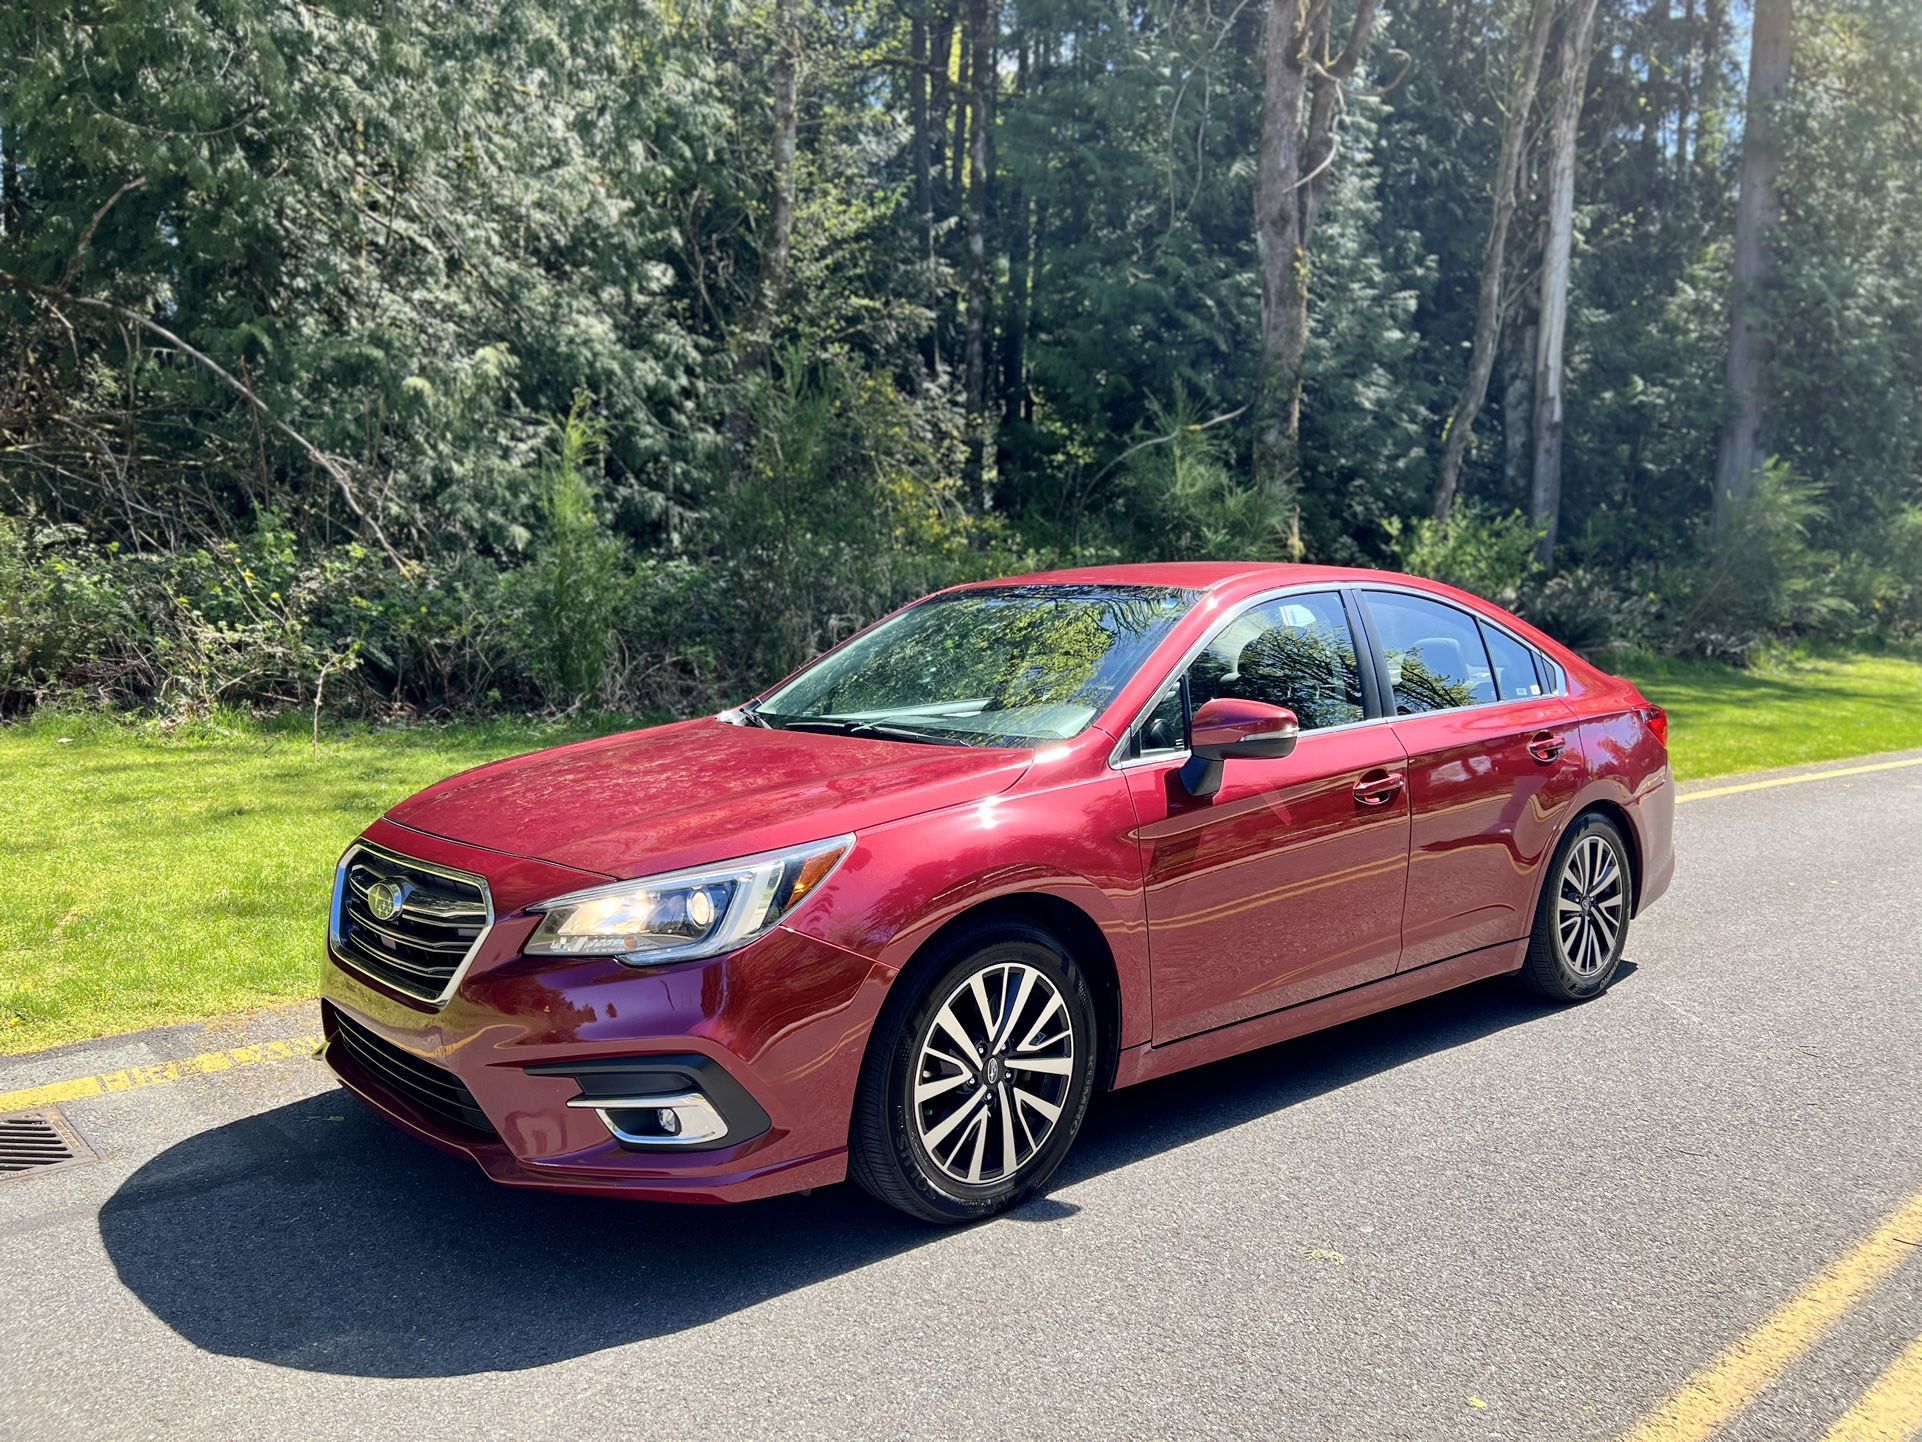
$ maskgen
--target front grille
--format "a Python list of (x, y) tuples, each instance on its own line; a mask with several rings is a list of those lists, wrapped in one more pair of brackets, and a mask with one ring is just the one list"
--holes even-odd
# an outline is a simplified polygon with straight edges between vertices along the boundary
[(332, 1055), (345, 1058), (380, 1085), (424, 1111), (451, 1123), (456, 1129), (478, 1137), (494, 1138), (498, 1136), (466, 1085), (453, 1073), (422, 1059), (380, 1037), (331, 1005), (326, 1008)]
[[(337, 880), (333, 932), (334, 952), (344, 963), (412, 996), (429, 1001), (443, 1001), (457, 973), (492, 921), (490, 899), (480, 878), (432, 867), (362, 843), (344, 857)], [(375, 915), (375, 901), (386, 901), (387, 917)]]

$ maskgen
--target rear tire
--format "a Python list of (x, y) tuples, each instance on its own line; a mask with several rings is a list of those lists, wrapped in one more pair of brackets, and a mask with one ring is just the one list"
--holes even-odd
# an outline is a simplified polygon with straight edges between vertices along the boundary
[(850, 1134), (850, 1176), (877, 1199), (930, 1223), (955, 1224), (990, 1217), (1035, 1195), (1059, 1166), (1081, 1127), (1094, 1087), (1098, 1028), (1093, 997), (1081, 972), (1056, 937), (1036, 925), (1012, 919), (972, 925), (946, 939), (898, 978), (877, 1020), (859, 1081)]
[(1556, 850), (1544, 883), (1521, 977), (1525, 985), (1544, 997), (1563, 1002), (1578, 1002), (1598, 996), (1613, 982), (1623, 956), (1632, 901), (1632, 871), (1627, 846), (1617, 826), (1601, 814), (1588, 813), (1576, 818)]

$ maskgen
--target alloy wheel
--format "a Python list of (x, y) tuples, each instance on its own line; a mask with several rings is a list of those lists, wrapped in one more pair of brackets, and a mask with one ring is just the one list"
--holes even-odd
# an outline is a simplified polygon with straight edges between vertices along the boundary
[(1560, 958), (1577, 976), (1593, 977), (1611, 962), (1624, 923), (1626, 894), (1623, 871), (1614, 849), (1602, 834), (1590, 834), (1581, 838), (1567, 855), (1559, 881), (1555, 925)]
[(975, 971), (956, 986), (935, 1013), (922, 1040), (910, 1083), (910, 1106), (921, 1147), (935, 1167), (955, 1181), (978, 1187), (1002, 1182), (1027, 1164), (1047, 1141), (1068, 1102), (1075, 1064), (1074, 1027), (1061, 991), (1041, 970), (1020, 962), (996, 962)]

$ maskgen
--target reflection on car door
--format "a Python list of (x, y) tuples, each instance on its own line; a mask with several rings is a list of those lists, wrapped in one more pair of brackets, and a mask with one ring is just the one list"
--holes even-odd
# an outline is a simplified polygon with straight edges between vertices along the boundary
[[(1398, 961), (1410, 828), (1402, 749), (1391, 725), (1352, 726), (1366, 717), (1376, 691), (1372, 674), (1364, 684), (1342, 595), (1325, 591), (1262, 603), (1226, 623), (1144, 725), (1141, 753), (1126, 766), (1138, 816), (1145, 874), (1156, 1041), (1169, 1041), (1390, 975)], [(1290, 707), (1302, 722), (1302, 739), (1287, 759), (1227, 762), (1220, 791), (1205, 801), (1192, 798), (1178, 780), (1186, 715), (1209, 699), (1226, 694)]]
[(1401, 963), (1404, 970), (1528, 935), (1539, 864), (1557, 839), (1584, 770), (1568, 705), (1553, 694), (1546, 663), (1510, 635), (1445, 602), (1403, 592), (1370, 589), (1364, 597), (1399, 720), (1392, 725), (1406, 753), (1413, 830)]

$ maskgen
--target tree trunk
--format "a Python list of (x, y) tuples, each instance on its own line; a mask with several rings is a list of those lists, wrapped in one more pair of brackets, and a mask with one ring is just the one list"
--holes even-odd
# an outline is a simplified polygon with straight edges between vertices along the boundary
[(795, 200), (795, 167), (797, 148), (797, 79), (799, 40), (795, 9), (797, 0), (776, 0), (776, 49), (774, 80), (774, 123), (769, 231), (763, 258), (761, 305), (765, 322), (770, 326), (786, 297), (791, 274)]
[(989, 282), (987, 249), (989, 153), (993, 101), (997, 77), (996, 58), (1001, 0), (970, 0), (971, 35), (970, 39), (969, 180), (967, 191), (968, 284), (965, 353), (965, 399), (967, 430), (966, 482), (979, 510), (985, 514), (992, 502), (992, 486), (987, 459), (995, 450), (988, 404), (988, 354), (987, 313)]
[(1572, 247), (1576, 147), (1590, 61), (1597, 0), (1577, 0), (1565, 23), (1560, 53), (1560, 89), (1553, 108), (1548, 157), (1547, 214), (1541, 279), (1532, 425), (1534, 456), (1530, 516), (1540, 535), (1535, 554), (1542, 565), (1550, 562), (1557, 537), (1561, 491), (1562, 432), (1564, 423), (1563, 360)]
[(1531, 427), (1533, 404), (1533, 370), (1538, 330), (1531, 313), (1526, 321), (1513, 323), (1513, 339), (1504, 345), (1503, 433), (1504, 445), (1504, 501), (1521, 509), (1528, 504), (1532, 450)]
[(1270, 0), (1264, 56), (1264, 87), (1257, 173), (1257, 239), (1261, 278), (1261, 335), (1254, 454), (1255, 482), (1285, 503), (1294, 503), (1299, 471), (1298, 443), (1301, 366), (1306, 340), (1306, 258), (1300, 247), (1301, 123), (1306, 84), (1301, 4), (1296, 0)]
[(21, 169), (18, 157), (19, 129), (16, 124), (0, 125), (0, 232), (11, 238), (19, 236), (24, 224), (24, 209), (21, 180)]
[[(1307, 342), (1310, 244), (1316, 213), (1334, 164), (1334, 127), (1344, 85), (1353, 74), (1372, 32), (1377, 0), (1359, 0), (1343, 53), (1322, 65), (1314, 61), (1327, 53), (1331, 0), (1270, 0), (1265, 41), (1262, 123), (1257, 162), (1256, 229), (1261, 276), (1262, 320), (1254, 437), (1255, 482), (1292, 508), (1297, 505), (1302, 367)], [(1298, 520), (1289, 545), (1300, 554)]]
[(934, 184), (930, 127), (930, 92), (934, 83), (930, 70), (929, 31), (926, 0), (915, 0), (911, 19), (909, 89), (911, 130), (912, 197), (920, 233), (919, 247), (925, 274), (921, 292), (929, 304), (930, 323), (922, 342), (923, 362), (930, 375), (938, 375), (940, 368), (939, 346), (933, 320), (936, 303), (934, 280), (936, 274)]
[(1714, 149), (1711, 145), (1711, 129), (1719, 120), (1722, 68), (1721, 36), (1725, 21), (1725, 0), (1704, 0), (1701, 46), (1702, 69), (1700, 82), (1697, 88), (1695, 154), (1698, 166), (1713, 156)]
[(928, 56), (930, 157), (929, 164), (931, 204), (937, 217), (953, 214), (953, 198), (948, 182), (947, 157), (954, 89), (950, 76), (954, 53), (955, 14), (953, 0), (933, 0), (933, 11), (929, 26)]
[(1734, 514), (1753, 493), (1756, 475), (1766, 459), (1764, 446), (1768, 407), (1767, 374), (1771, 350), (1763, 319), (1765, 295), (1773, 270), (1769, 236), (1781, 220), (1778, 186), (1784, 151), (1773, 113), (1787, 94), (1792, 52), (1792, 0), (1756, 0), (1753, 28), (1734, 245), (1726, 382), (1729, 405), (1719, 441), (1711, 522), (1711, 542), (1718, 547), (1726, 540)]
[(1508, 234), (1517, 203), (1524, 146), (1557, 0), (1534, 0), (1528, 33), (1524, 39), (1520, 67), (1511, 92), (1494, 189), (1492, 218), (1485, 248), (1468, 376), (1447, 427), (1444, 450), (1433, 496), (1432, 511), (1436, 519), (1445, 521), (1451, 512), (1473, 426), (1484, 403), (1495, 360), (1502, 308)]

